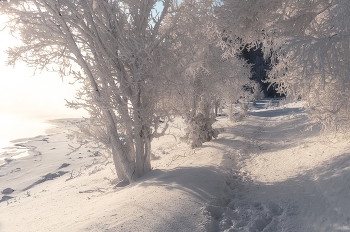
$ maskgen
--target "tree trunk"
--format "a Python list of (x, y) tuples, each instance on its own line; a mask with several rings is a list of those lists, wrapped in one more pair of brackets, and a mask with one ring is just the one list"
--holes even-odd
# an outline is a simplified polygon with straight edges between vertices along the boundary
[(233, 119), (233, 105), (234, 104), (230, 103), (229, 110), (229, 120), (232, 121)]
[(125, 145), (121, 139), (118, 132), (113, 115), (115, 113), (110, 110), (106, 110), (103, 112), (109, 123), (108, 132), (110, 136), (113, 159), (116, 170), (118, 177), (121, 181), (128, 181), (130, 182), (135, 179), (135, 167), (133, 150), (127, 148), (128, 143)]
[(143, 126), (139, 125), (135, 125), (134, 129), (135, 137), (135, 147), (136, 155), (135, 159), (136, 171), (136, 175), (139, 177), (143, 175), (143, 165), (144, 147), (144, 142), (141, 136), (142, 131), (141, 127)]
[(151, 163), (150, 159), (151, 153), (151, 136), (150, 129), (147, 125), (143, 125), (142, 119), (138, 118), (138, 120), (135, 120), (134, 132), (136, 157), (135, 156), (136, 174), (139, 177), (143, 175), (147, 172), (151, 170)]
[(122, 164), (121, 158), (121, 154), (119, 153), (123, 152), (119, 150), (116, 145), (117, 142), (115, 138), (111, 134), (112, 154), (113, 160), (117, 175), (120, 181), (129, 181), (130, 183), (131, 177), (133, 175), (128, 174)]
[(129, 160), (128, 157), (130, 157), (130, 153), (129, 155), (124, 148), (123, 144), (122, 143), (118, 138), (115, 133), (110, 133), (112, 151), (113, 159), (116, 170), (118, 177), (121, 181), (128, 181), (129, 183), (136, 179), (135, 174), (135, 165), (133, 160)]
[(144, 137), (145, 145), (145, 156), (144, 165), (143, 167), (144, 173), (151, 171), (152, 167), (151, 169), (151, 132), (150, 130), (147, 126), (147, 131), (145, 131), (145, 139)]

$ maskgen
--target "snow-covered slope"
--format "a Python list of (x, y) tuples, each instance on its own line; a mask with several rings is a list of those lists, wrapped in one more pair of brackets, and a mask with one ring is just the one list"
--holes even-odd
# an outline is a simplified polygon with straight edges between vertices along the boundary
[(207, 216), (203, 214), (203, 206), (209, 201), (220, 194), (225, 174), (220, 167), (222, 156), (221, 149), (214, 147), (207, 147), (195, 150), (191, 150), (187, 144), (182, 143), (179, 139), (184, 128), (180, 121), (170, 129), (170, 134), (154, 141), (153, 146), (154, 154), (153, 171), (129, 186), (118, 186), (113, 165), (111, 160), (105, 161), (101, 149), (83, 146), (80, 150), (72, 153), (68, 146), (79, 147), (70, 140), (66, 129), (72, 129), (76, 120), (62, 120), (58, 122), (60, 128), (53, 130), (48, 135), (35, 138), (20, 146), (37, 147), (30, 155), (22, 159), (13, 160), (0, 168), (0, 191), (9, 188), (16, 190), (9, 194), (2, 194), (0, 205), (0, 231), (112, 231), (205, 231), (205, 222)]
[(70, 153), (68, 143), (76, 147), (65, 131), (75, 125), (72, 121), (60, 121), (60, 129), (51, 131), (49, 135), (35, 138), (24, 145), (37, 148), (26, 158), (12, 161), (0, 168), (0, 191), (11, 187), (15, 192), (0, 195), (4, 199), (0, 204), (0, 231), (160, 231), (289, 231), (350, 231), (350, 163), (349, 146), (345, 139), (319, 135), (318, 126), (311, 128), (301, 103), (277, 106), (276, 102), (260, 101), (254, 106), (247, 117), (241, 122), (231, 123), (223, 116), (218, 118), (217, 127), (226, 128), (218, 139), (204, 144), (201, 148), (192, 150), (178, 138), (183, 134), (184, 125), (179, 121), (173, 124), (168, 135), (153, 141), (153, 171), (129, 186), (117, 186), (112, 162), (104, 161), (103, 151), (92, 147), (83, 147), (78, 151)]

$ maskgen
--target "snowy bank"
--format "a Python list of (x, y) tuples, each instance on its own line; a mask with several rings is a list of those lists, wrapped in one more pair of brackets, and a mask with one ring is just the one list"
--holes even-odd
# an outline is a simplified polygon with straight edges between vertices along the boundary
[(153, 142), (155, 160), (153, 164), (154, 170), (136, 182), (128, 186), (118, 188), (113, 164), (110, 160), (106, 160), (102, 150), (89, 146), (84, 146), (74, 152), (70, 149), (80, 146), (72, 141), (68, 129), (72, 129), (78, 121), (72, 120), (56, 121), (58, 128), (49, 131), (48, 135), (36, 137), (23, 145), (36, 147), (29, 156), (9, 163), (1, 168), (0, 190), (10, 187), (15, 192), (1, 195), (6, 198), (0, 204), (0, 231), (7, 231), (179, 231), (205, 231), (207, 217), (203, 212), (203, 206), (209, 201), (220, 194), (224, 175), (220, 167), (222, 153), (220, 149), (208, 147), (190, 151), (187, 144), (180, 143), (181, 125), (171, 128), (171, 134)]
[(40, 155), (34, 155), (12, 162), (1, 168), (0, 191), (10, 188), (1, 196), (6, 198), (0, 204), (0, 231), (173, 231), (261, 231), (265, 232), (280, 231), (296, 232), (303, 231), (350, 231), (350, 206), (349, 195), (350, 165), (349, 146), (346, 140), (325, 135), (320, 137), (320, 128), (316, 126), (310, 129), (312, 123), (308, 119), (301, 103), (263, 107), (264, 102), (258, 102), (243, 121), (234, 123), (228, 122), (226, 116), (218, 117), (217, 127), (226, 127), (217, 140), (205, 143), (203, 147), (192, 150), (179, 139), (185, 127), (180, 122), (173, 124), (168, 135), (153, 141), (153, 171), (129, 186), (118, 186), (113, 165), (103, 152), (95, 147), (84, 146), (74, 152), (69, 148), (78, 146), (66, 130), (73, 127), (76, 122), (69, 120), (61, 122), (58, 128), (44, 137), (38, 137), (28, 142)]

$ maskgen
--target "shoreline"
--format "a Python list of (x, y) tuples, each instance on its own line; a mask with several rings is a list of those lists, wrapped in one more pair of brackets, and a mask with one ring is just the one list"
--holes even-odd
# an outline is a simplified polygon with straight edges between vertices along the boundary
[(1, 148), (0, 161), (0, 169), (11, 162), (15, 160), (21, 159), (36, 153), (35, 150), (37, 147), (30, 145), (26, 145), (30, 142), (34, 140), (45, 136), (46, 135), (40, 135), (35, 137), (29, 138), (24, 138), (20, 139), (12, 140), (9, 142), (13, 145), (12, 146), (8, 146), (3, 148)]
[(44, 134), (37, 135), (37, 136), (21, 138), (10, 140), (8, 146), (0, 148), (0, 169), (14, 160), (17, 160), (32, 155), (37, 155), (38, 152), (34, 151), (38, 148), (32, 145), (28, 145), (39, 139), (46, 141), (45, 137), (60, 133), (62, 133), (69, 128), (87, 119), (84, 118), (59, 118), (57, 119), (51, 119), (43, 121), (43, 123), (50, 125), (44, 132)]
[[(15, 190), (11, 197), (16, 197), (22, 192), (32, 186), (47, 175), (56, 173), (59, 171), (67, 172), (77, 168), (85, 162), (87, 157), (81, 154), (83, 152), (89, 155), (88, 149), (82, 149), (82, 152), (77, 151), (76, 153), (70, 154), (73, 147), (78, 147), (77, 142), (72, 140), (72, 136), (69, 136), (71, 131), (77, 129), (76, 125), (83, 120), (70, 118), (68, 119), (64, 119), (50, 120), (51, 127), (46, 130), (46, 134), (35, 136), (31, 138), (23, 138), (12, 140), (13, 145), (5, 147), (0, 156), (0, 192), (7, 188), (10, 188)], [(0, 205), (1, 203), (1, 194), (0, 196)]]

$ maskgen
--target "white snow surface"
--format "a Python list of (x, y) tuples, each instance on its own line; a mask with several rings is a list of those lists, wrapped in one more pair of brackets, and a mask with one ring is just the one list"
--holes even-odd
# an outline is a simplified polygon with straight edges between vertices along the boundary
[(79, 121), (70, 119), (56, 121), (57, 128), (51, 129), (46, 136), (39, 136), (19, 144), (34, 150), (24, 158), (10, 160), (0, 168), (0, 192), (10, 187), (14, 192), (0, 195), (0, 232), (27, 231), (174, 231), (233, 231), (265, 232), (280, 231), (293, 232), (350, 231), (350, 147), (345, 137), (320, 134), (320, 128), (308, 120), (302, 102), (282, 105), (275, 101), (261, 101), (252, 107), (247, 117), (242, 122), (229, 123), (224, 115), (218, 118), (215, 126), (225, 129), (216, 140), (204, 143), (203, 147), (192, 150), (179, 139), (184, 134), (184, 125), (180, 119), (175, 121), (169, 129), (169, 134), (153, 141), (153, 170), (137, 181), (127, 186), (118, 186), (111, 159), (105, 159), (106, 153), (98, 148), (87, 145), (72, 153), (69, 146), (78, 147), (77, 143), (71, 138), (69, 130), (73, 129)]

